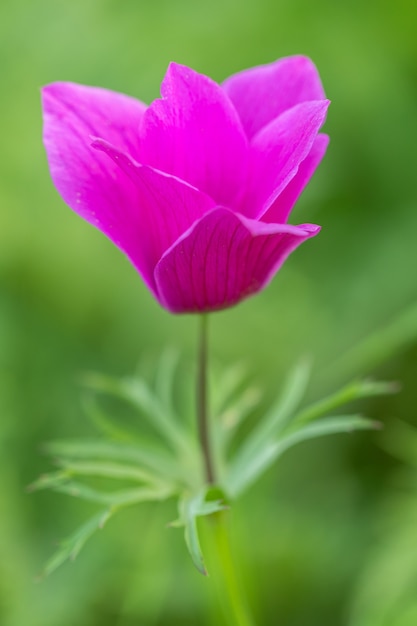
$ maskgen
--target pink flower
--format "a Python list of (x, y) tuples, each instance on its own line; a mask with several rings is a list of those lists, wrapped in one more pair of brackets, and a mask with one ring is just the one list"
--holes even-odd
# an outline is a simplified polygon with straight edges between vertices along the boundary
[(210, 311), (229, 307), (264, 288), (294, 249), (321, 229), (313, 224), (287, 225), (288, 215), (324, 154), (329, 139), (318, 131), (324, 122), (328, 105), (316, 68), (308, 58), (295, 56), (233, 75), (221, 85), (185, 66), (171, 63), (161, 86), (162, 97), (147, 105), (130, 97), (102, 89), (69, 83), (55, 83), (43, 88), (44, 140), (53, 182), (64, 200), (73, 210), (104, 233), (125, 253), (162, 306), (174, 313)]

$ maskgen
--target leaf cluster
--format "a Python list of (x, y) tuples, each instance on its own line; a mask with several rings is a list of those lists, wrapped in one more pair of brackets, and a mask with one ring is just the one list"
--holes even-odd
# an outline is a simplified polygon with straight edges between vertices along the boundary
[[(211, 435), (217, 482), (215, 486), (205, 484), (202, 462), (196, 434), (192, 426), (193, 420), (185, 419), (175, 391), (178, 385), (178, 354), (166, 351), (160, 359), (153, 382), (149, 383), (139, 376), (117, 379), (95, 374), (85, 375), (83, 382), (88, 392), (84, 408), (102, 435), (93, 439), (55, 441), (46, 445), (46, 452), (54, 458), (58, 469), (42, 476), (29, 487), (30, 491), (48, 489), (93, 502), (101, 506), (100, 510), (73, 534), (63, 542), (44, 568), (44, 575), (48, 575), (66, 560), (75, 558), (88, 539), (121, 509), (142, 502), (154, 502), (176, 497), (178, 503), (178, 519), (169, 525), (183, 528), (186, 544), (194, 564), (201, 573), (207, 574), (198, 533), (198, 517), (214, 514), (226, 508), (260, 478), (286, 450), (301, 442), (326, 435), (378, 428), (380, 424), (355, 413), (339, 412), (341, 408), (355, 400), (396, 391), (396, 386), (391, 383), (368, 381), (354, 381), (323, 400), (307, 406), (302, 405), (310, 374), (310, 364), (304, 360), (291, 371), (279, 396), (265, 412), (259, 412), (261, 393), (246, 384), (246, 373), (242, 367), (234, 367), (221, 372), (213, 382), (210, 401), (211, 417)], [(147, 423), (154, 437), (141, 436), (124, 426), (118, 416), (104, 410), (100, 400), (110, 397), (129, 405), (139, 419)], [(248, 427), (248, 420), (255, 412), (257, 417), (254, 425)], [(103, 488), (103, 482), (113, 484), (112, 488)]]

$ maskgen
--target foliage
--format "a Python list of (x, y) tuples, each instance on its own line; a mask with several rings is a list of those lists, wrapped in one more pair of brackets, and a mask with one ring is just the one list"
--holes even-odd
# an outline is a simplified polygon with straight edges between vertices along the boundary
[[(108, 415), (91, 400), (88, 404), (93, 421), (101, 428), (105, 437), (100, 439), (51, 442), (45, 450), (55, 458), (59, 469), (55, 472), (43, 475), (28, 487), (30, 491), (49, 489), (106, 506), (59, 546), (58, 550), (46, 565), (44, 573), (48, 575), (67, 559), (74, 559), (86, 541), (122, 508), (146, 501), (158, 501), (173, 497), (178, 499), (179, 518), (170, 526), (184, 527), (186, 545), (196, 568), (203, 574), (207, 574), (198, 534), (197, 519), (223, 510), (250, 486), (288, 449), (298, 443), (321, 436), (379, 427), (378, 423), (355, 414), (339, 415), (331, 412), (355, 400), (369, 396), (389, 394), (397, 389), (390, 383), (356, 381), (324, 400), (299, 410), (309, 376), (309, 366), (305, 360), (291, 372), (284, 390), (268, 412), (259, 416), (247, 435), (239, 438), (239, 427), (254, 406), (245, 404), (246, 389), (236, 392), (237, 383), (241, 382), (240, 371), (233, 368), (221, 376), (226, 382), (217, 394), (214, 386), (214, 405), (219, 411), (213, 415), (211, 426), (218, 467), (216, 488), (206, 486), (197, 442), (180, 418), (174, 399), (175, 379), (175, 363), (168, 354), (162, 357), (156, 375), (156, 384), (151, 386), (141, 377), (118, 379), (92, 374), (84, 377), (84, 384), (97, 394), (118, 398), (137, 409), (139, 421), (143, 417), (152, 425), (155, 435), (153, 443), (123, 430), (118, 414)], [(95, 488), (78, 480), (92, 477), (115, 480), (119, 486), (111, 491)], [(162, 400), (156, 395), (163, 379), (164, 383)], [(236, 414), (232, 423), (228, 418), (231, 410)], [(126, 481), (134, 486), (123, 486)]]

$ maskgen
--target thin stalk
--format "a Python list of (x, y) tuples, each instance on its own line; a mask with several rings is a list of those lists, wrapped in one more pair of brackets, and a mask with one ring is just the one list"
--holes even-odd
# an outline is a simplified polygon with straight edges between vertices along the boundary
[(197, 412), (198, 432), (201, 449), (203, 457), (205, 478), (208, 484), (214, 484), (215, 480), (215, 476), (211, 444), (210, 427), (208, 413), (207, 372), (208, 348), (208, 317), (205, 313), (200, 316), (198, 355), (197, 386)]
[[(207, 524), (212, 548), (210, 554), (214, 565), (213, 570), (213, 579), (221, 606), (228, 626), (254, 626), (247, 610), (245, 599), (240, 586), (232, 556), (228, 534), (227, 513), (222, 511), (210, 517)], [(216, 479), (214, 465), (208, 406), (207, 380), (208, 376), (208, 316), (204, 314), (200, 316), (198, 351), (197, 384), (197, 417), (199, 438), (203, 460), (205, 477), (208, 484), (214, 484)]]

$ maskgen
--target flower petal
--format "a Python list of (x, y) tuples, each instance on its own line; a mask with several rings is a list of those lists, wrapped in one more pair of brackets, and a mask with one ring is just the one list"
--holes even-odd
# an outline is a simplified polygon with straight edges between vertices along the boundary
[(248, 189), (240, 209), (243, 214), (251, 217), (260, 218), (267, 210), (295, 176), (301, 163), (306, 159), (312, 148), (318, 132), (325, 119), (329, 100), (307, 102), (297, 105), (285, 112), (264, 128), (253, 138), (251, 149), (251, 159)]
[(311, 100), (322, 100), (326, 98), (317, 69), (309, 58), (302, 56), (293, 56), (278, 60), (274, 63), (249, 69), (236, 74), (227, 79), (223, 84), (224, 89), (234, 104), (239, 114), (248, 137), (252, 138), (258, 131), (286, 110), (300, 103)]
[(324, 134), (319, 134), (314, 141), (312, 148), (308, 155), (301, 163), (294, 177), (276, 199), (261, 219), (265, 222), (274, 223), (285, 223), (294, 205), (322, 159), (326, 151), (329, 141), (329, 137)]
[(233, 206), (247, 177), (248, 155), (247, 141), (238, 115), (229, 99), (220, 86), (210, 79), (184, 66), (172, 63), (169, 67), (161, 88), (162, 99), (154, 101), (144, 115), (141, 133), (142, 162), (173, 175), (177, 176), (211, 196), (217, 203)]
[(89, 222), (101, 230), (119, 246), (126, 235), (124, 222), (128, 217), (137, 196), (135, 186), (116, 164), (105, 155), (91, 148), (91, 136), (100, 136), (118, 145), (120, 149), (129, 150), (134, 156), (137, 151), (138, 128), (146, 106), (135, 99), (111, 91), (69, 83), (55, 83), (43, 88), (42, 95), (44, 118), (44, 141), (53, 182), (64, 200), (71, 208)]
[(185, 313), (209, 311), (226, 308), (259, 291), (269, 282), (291, 252), (304, 241), (318, 233), (320, 227), (313, 225), (294, 226), (279, 224), (267, 224), (248, 219), (227, 209), (217, 208), (206, 215), (199, 221), (165, 253), (155, 269), (155, 278), (159, 300), (164, 307), (175, 313)]
[(146, 107), (143, 103), (127, 96), (100, 88), (88, 87), (71, 83), (54, 83), (43, 88), (42, 93), (42, 100), (44, 115), (44, 140), (52, 177), (55, 185), (65, 201), (75, 210), (86, 218), (100, 206), (111, 202), (114, 173), (119, 169), (99, 153), (91, 150), (91, 136), (99, 136), (116, 145), (122, 150), (126, 150), (135, 157), (137, 153), (138, 135), (139, 124)]
[(124, 251), (151, 287), (155, 292), (154, 269), (164, 252), (199, 219), (216, 205), (214, 201), (198, 190), (177, 178), (135, 162), (126, 154), (101, 139), (95, 139), (92, 146), (108, 155), (132, 182), (135, 186), (136, 196), (133, 203), (125, 209), (122, 219), (112, 234), (113, 241)]

